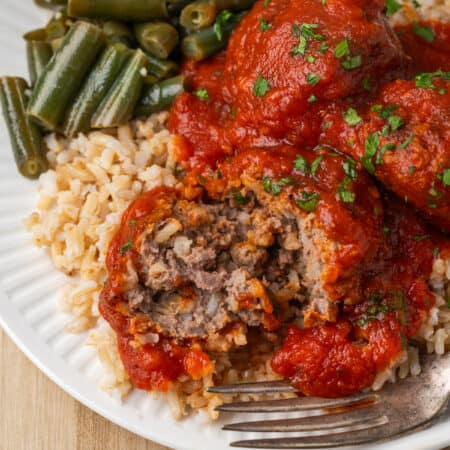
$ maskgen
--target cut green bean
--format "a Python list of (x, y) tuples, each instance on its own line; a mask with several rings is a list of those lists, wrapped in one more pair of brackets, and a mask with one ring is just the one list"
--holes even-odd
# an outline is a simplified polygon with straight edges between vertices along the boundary
[(35, 121), (48, 129), (53, 130), (59, 125), (70, 102), (78, 90), (104, 44), (105, 38), (102, 32), (98, 27), (82, 21), (76, 22), (65, 37), (61, 47), (53, 56), (46, 68), (39, 78), (33, 90), (28, 108), (28, 114)]
[(168, 13), (165, 0), (68, 0), (68, 14), (72, 17), (80, 17), (132, 21), (144, 21), (154, 19), (168, 18)]
[(49, 21), (45, 28), (48, 40), (52, 40), (60, 38), (64, 36), (67, 32), (69, 28), (67, 24), (67, 18), (59, 13), (57, 13), (54, 18)]
[(144, 87), (146, 86), (150, 86), (155, 84), (159, 82), (160, 80), (156, 77), (153, 75), (148, 75), (144, 77)]
[(208, 27), (214, 23), (218, 10), (216, 4), (213, 0), (197, 0), (186, 6), (182, 11), (180, 17), (180, 25), (189, 30), (199, 30)]
[(40, 76), (49, 62), (53, 54), (52, 46), (46, 42), (40, 41), (26, 41), (27, 60), (30, 79), (31, 85), (34, 85), (39, 76)]
[(127, 25), (123, 23), (115, 21), (108, 21), (102, 24), (102, 28), (104, 33), (108, 39), (109, 42), (114, 43), (120, 42), (126, 45), (130, 46), (134, 45), (135, 41), (133, 33)]
[(56, 53), (61, 47), (64, 41), (64, 37), (62, 37), (60, 38), (54, 39), (49, 42), (52, 49), (53, 53)]
[[(221, 21), (220, 25), (218, 22), (213, 26), (187, 36), (183, 40), (181, 45), (183, 54), (188, 58), (198, 61), (202, 60), (212, 55), (225, 48), (232, 33), (232, 32), (246, 13), (245, 12), (233, 15), (226, 21)], [(219, 25), (219, 28), (215, 25)]]
[(34, 0), (34, 2), (37, 6), (49, 9), (58, 9), (63, 7), (67, 5), (67, 0)]
[(175, 62), (168, 60), (157, 58), (152, 55), (148, 54), (149, 61), (148, 72), (153, 75), (159, 79), (164, 79), (168, 78), (177, 74), (179, 70), (178, 66)]
[(79, 92), (72, 103), (66, 114), (62, 130), (66, 136), (73, 137), (80, 132), (88, 132), (90, 129), (91, 120), (94, 114), (120, 73), (125, 63), (131, 52), (124, 44), (118, 43), (110, 45), (104, 50), (96, 64), (88, 76)]
[(24, 40), (29, 41), (47, 41), (48, 37), (45, 28), (41, 28), (39, 29), (31, 30), (23, 35)]
[(2, 77), (0, 80), (0, 100), (2, 107), (5, 120), (7, 126), (16, 164), (19, 171), (22, 175), (28, 178), (36, 178), (48, 168), (48, 164), (43, 147), (43, 143), (41, 133), (38, 127), (28, 119), (26, 112), (26, 105), (27, 101), (26, 92), (28, 88), (26, 81), (24, 79), (15, 77)]
[(91, 123), (91, 128), (101, 128), (116, 127), (127, 123), (131, 118), (135, 107), (141, 95), (143, 85), (147, 70), (148, 58), (140, 49), (135, 51), (122, 70), (119, 76), (100, 105), (93, 117)]
[(152, 86), (146, 87), (140, 100), (135, 110), (134, 115), (135, 117), (142, 116), (148, 116), (152, 114), (169, 108), (177, 96), (185, 90), (185, 77), (180, 75), (175, 77), (162, 81)]
[(154, 56), (164, 59), (168, 57), (171, 52), (177, 45), (179, 41), (178, 33), (175, 27), (165, 22), (148, 22), (146, 23), (139, 23), (134, 26), (134, 32), (137, 40), (142, 48)]

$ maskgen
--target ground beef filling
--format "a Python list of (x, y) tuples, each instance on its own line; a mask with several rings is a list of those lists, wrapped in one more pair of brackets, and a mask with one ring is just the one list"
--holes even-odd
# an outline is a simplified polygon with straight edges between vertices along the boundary
[(275, 216), (259, 204), (250, 192), (244, 197), (236, 193), (222, 203), (202, 204), (182, 200), (176, 201), (171, 218), (158, 223), (142, 234), (138, 246), (140, 266), (137, 272), (138, 282), (126, 292), (125, 296), (131, 309), (135, 312), (145, 313), (154, 324), (157, 331), (177, 339), (193, 338), (205, 339), (238, 323), (250, 326), (264, 325), (267, 312), (273, 309), (276, 315), (280, 303), (299, 305), (304, 301), (304, 290), (300, 276), (301, 246), (296, 218)]

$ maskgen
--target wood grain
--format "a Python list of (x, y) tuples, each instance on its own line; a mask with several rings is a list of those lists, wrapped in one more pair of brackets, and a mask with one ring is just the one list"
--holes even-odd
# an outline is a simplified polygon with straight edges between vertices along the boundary
[(111, 423), (82, 405), (59, 388), (32, 364), (0, 328), (0, 450), (166, 450), (168, 449), (137, 436)]

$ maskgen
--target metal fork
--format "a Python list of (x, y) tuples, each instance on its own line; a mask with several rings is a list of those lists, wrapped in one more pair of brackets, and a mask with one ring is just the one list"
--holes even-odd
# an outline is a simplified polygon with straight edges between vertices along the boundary
[[(226, 403), (216, 409), (223, 412), (271, 413), (278, 412), (297, 412), (300, 417), (277, 420), (268, 420), (234, 423), (223, 426), (224, 430), (252, 432), (302, 432), (302, 436), (259, 439), (237, 441), (229, 444), (233, 447), (289, 449), (314, 449), (344, 446), (349, 446), (390, 439), (427, 427), (446, 409), (450, 396), (450, 353), (442, 356), (428, 355), (423, 357), (421, 374), (415, 377), (411, 376), (394, 384), (388, 384), (379, 392), (369, 392), (338, 399), (329, 399), (300, 397), (278, 400)], [(224, 394), (266, 394), (296, 392), (294, 388), (284, 381), (274, 381), (218, 386), (210, 388), (208, 392)]]

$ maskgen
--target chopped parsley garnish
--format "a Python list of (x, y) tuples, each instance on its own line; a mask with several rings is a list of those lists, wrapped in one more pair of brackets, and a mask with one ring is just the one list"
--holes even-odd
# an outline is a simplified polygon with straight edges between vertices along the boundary
[(394, 115), (395, 116), (391, 116), (388, 118), (388, 122), (392, 130), (395, 131), (402, 127), (404, 124), (404, 122), (402, 118)]
[(300, 33), (307, 38), (310, 38), (316, 40), (323, 41), (327, 38), (324, 35), (315, 33), (313, 30), (317, 29), (321, 26), (319, 24), (303, 23), (302, 24), (300, 28)]
[(206, 180), (207, 181), (204, 175), (200, 174), (197, 175), (198, 179), (203, 186), (207, 185), (206, 184)]
[(125, 244), (121, 246), (119, 251), (121, 255), (124, 255), (127, 250), (132, 249), (132, 242), (130, 238)]
[(408, 174), (410, 174), (410, 175), (414, 173), (416, 169), (416, 166), (412, 165), (410, 166), (409, 166), (408, 170)]
[(434, 41), (435, 37), (434, 33), (431, 27), (420, 25), (418, 22), (414, 21), (413, 24), (413, 32), (417, 35), (421, 37), (426, 41), (430, 43)]
[(321, 130), (327, 130), (332, 124), (332, 122), (331, 121), (327, 121), (325, 122), (324, 122), (321, 128), (323, 129)]
[(400, 149), (406, 149), (409, 145), (413, 139), (414, 137), (414, 135), (412, 134), (402, 142), (399, 146)]
[(306, 60), (306, 61), (310, 63), (314, 63), (316, 59), (313, 55), (309, 55), (305, 58)]
[(391, 15), (395, 14), (398, 10), (402, 8), (402, 5), (395, 0), (386, 0), (386, 13), (387, 15)]
[(261, 75), (262, 74), (258, 74), (258, 76), (254, 84), (253, 91), (254, 95), (258, 97), (262, 97), (268, 92), (270, 87), (268, 81), (264, 79)]
[(322, 43), (318, 49), (319, 52), (323, 54), (324, 53), (328, 50), (329, 47), (328, 46), (326, 43)]
[(414, 240), (419, 242), (420, 241), (424, 240), (430, 237), (428, 236), (430, 235), (424, 234), (426, 235), (418, 235), (414, 236)]
[(199, 89), (195, 91), (194, 90), (194, 95), (195, 95), (201, 100), (205, 101), (209, 100), (209, 94), (207, 89)]
[(311, 174), (314, 176), (325, 156), (321, 155), (314, 160), (311, 165)]
[(442, 182), (444, 186), (450, 186), (450, 168), (448, 169), (444, 169), (443, 172), (442, 178)]
[(284, 186), (286, 186), (291, 185), (295, 183), (295, 181), (293, 177), (289, 177), (281, 178), (277, 181), (272, 180), (271, 178), (266, 176), (262, 178), (263, 189), (267, 192), (275, 196), (281, 193)]
[(438, 70), (439, 71), (428, 73), (421, 73), (415, 77), (415, 86), (419, 88), (427, 88), (435, 90), (436, 86), (433, 83), (433, 78), (442, 78), (446, 80), (450, 80), (450, 72), (445, 72)]
[(301, 155), (297, 155), (297, 156), (293, 163), (294, 168), (305, 174), (307, 174), (309, 172), (310, 168), (309, 162)]
[(339, 198), (342, 202), (347, 203), (352, 203), (355, 201), (356, 195), (353, 191), (351, 191), (348, 187), (352, 181), (352, 177), (346, 176), (343, 181), (342, 181), (338, 187), (338, 192)]
[(437, 247), (436, 246), (433, 250), (433, 255), (435, 259), (438, 259), (440, 255), (440, 249)]
[(223, 29), (227, 22), (231, 19), (233, 15), (230, 11), (227, 10), (223, 10), (217, 15), (215, 23), (213, 27), (213, 29), (215, 33), (218, 40), (221, 41), (223, 40)]
[(365, 142), (365, 152), (362, 158), (361, 157), (361, 162), (366, 169), (370, 174), (374, 174), (375, 170), (375, 167), (372, 160), (376, 153), (378, 149), (379, 145), (379, 134), (369, 134), (369, 135)]
[(263, 17), (261, 17), (260, 20), (260, 29), (263, 31), (268, 31), (272, 26), (272, 24), (266, 21), (267, 20)]
[(222, 179), (223, 176), (221, 171), (219, 168), (216, 173), (217, 177), (217, 179), (220, 179), (218, 180)]
[(337, 44), (335, 48), (334, 54), (336, 58), (341, 58), (350, 54), (348, 39), (344, 39)]
[(305, 37), (304, 36), (300, 36), (298, 45), (294, 46), (291, 52), (292, 56), (293, 54), (294, 56), (299, 54), (303, 56), (305, 54), (307, 45), (307, 41)]
[[(292, 27), (292, 33), (294, 36), (299, 38), (299, 43), (292, 48), (291, 54), (295, 56), (300, 54), (300, 55), (304, 56), (307, 48), (308, 43), (307, 40), (309, 39), (323, 41), (327, 38), (323, 34), (319, 34), (314, 31), (319, 28), (320, 24), (302, 23), (300, 26), (295, 23)], [(309, 62), (314, 62), (315, 59), (311, 54), (308, 61)], [(314, 60), (311, 60), (312, 57)]]
[(311, 192), (306, 191), (302, 192), (302, 198), (297, 200), (296, 199), (296, 203), (299, 207), (307, 212), (314, 212), (316, 209), (319, 202), (319, 194), (316, 192)]
[(362, 64), (362, 59), (361, 55), (356, 55), (354, 56), (348, 56), (347, 59), (341, 62), (341, 66), (346, 70), (350, 71), (359, 68)]
[(317, 84), (319, 82), (320, 78), (317, 74), (312, 73), (308, 73), (306, 79), (306, 80), (308, 84), (313, 86)]
[(313, 103), (317, 101), (317, 99), (315, 95), (313, 94), (312, 93), (308, 99), (308, 103)]
[(355, 109), (350, 107), (348, 110), (343, 113), (343, 116), (346, 122), (351, 126), (355, 126), (361, 122), (362, 120), (358, 113)]
[(370, 78), (366, 77), (368, 78), (363, 79), (362, 84), (362, 86), (365, 90), (370, 92), (371, 90), (371, 83)]
[(392, 115), (394, 111), (398, 109), (400, 107), (396, 104), (390, 104), (392, 105), (388, 105), (384, 108), (380, 105), (373, 105), (379, 107), (379, 109), (373, 109), (373, 111), (375, 111), (379, 113), (379, 117), (383, 119), (387, 119)]
[(263, 7), (265, 8), (269, 5), (270, 1), (271, 0), (264, 0), (263, 3)]
[(353, 160), (349, 158), (347, 158), (343, 163), (343, 170), (346, 176), (347, 176), (352, 180), (356, 180), (357, 178), (356, 162)]
[(239, 191), (235, 191), (233, 192), (232, 193), (233, 197), (236, 203), (240, 205), (245, 205), (247, 202), (248, 204), (248, 199), (242, 195)]
[(379, 208), (375, 206), (373, 210), (373, 211), (375, 215), (379, 215), (381, 212)]
[(385, 125), (382, 127), (381, 134), (382, 135), (386, 137), (389, 136), (390, 130), (390, 129), (389, 125)]

